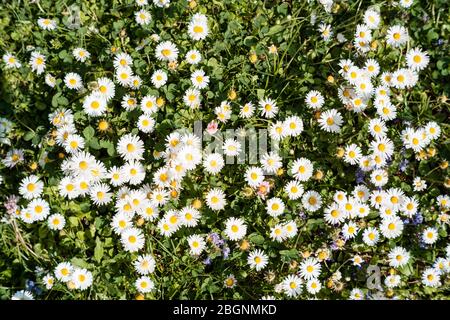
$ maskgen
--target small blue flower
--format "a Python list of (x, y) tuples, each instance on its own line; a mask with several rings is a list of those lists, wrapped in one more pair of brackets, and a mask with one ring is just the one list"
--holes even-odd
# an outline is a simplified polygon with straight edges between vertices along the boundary
[(226, 246), (225, 246), (222, 251), (223, 257), (225, 259), (227, 259), (229, 255), (230, 251), (230, 248)]

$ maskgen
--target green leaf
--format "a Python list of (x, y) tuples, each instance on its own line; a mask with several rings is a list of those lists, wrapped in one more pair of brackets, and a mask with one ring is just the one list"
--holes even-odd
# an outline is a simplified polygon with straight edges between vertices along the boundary
[(69, 221), (72, 226), (77, 227), (78, 225), (78, 218), (73, 216), (72, 216), (68, 218)]
[(25, 141), (29, 141), (34, 138), (36, 134), (34, 133), (36, 132), (30, 131), (28, 132), (24, 135), (24, 139)]
[(263, 244), (265, 240), (263, 236), (262, 236), (258, 234), (254, 233), (250, 235), (249, 236), (249, 240), (253, 243), (257, 245), (259, 245)]
[(439, 38), (439, 34), (435, 32), (435, 31), (431, 29), (431, 30), (428, 31), (427, 36), (428, 41), (430, 42), (435, 39), (438, 39)]
[(99, 237), (96, 237), (96, 245), (94, 251), (94, 259), (98, 262), (100, 262), (102, 260), (104, 253), (103, 245)]
[(271, 27), (268, 32), (267, 34), (266, 32), (266, 36), (271, 36), (276, 34), (284, 30), (285, 28), (284, 26), (280, 25), (276, 25), (272, 27)]
[(83, 131), (83, 135), (86, 140), (89, 140), (93, 138), (95, 134), (95, 129), (91, 126), (86, 127)]

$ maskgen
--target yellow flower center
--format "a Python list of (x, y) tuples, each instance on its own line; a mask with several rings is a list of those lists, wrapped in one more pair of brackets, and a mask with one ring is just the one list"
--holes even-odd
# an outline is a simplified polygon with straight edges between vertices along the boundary
[(202, 26), (198, 26), (198, 25), (194, 27), (193, 30), (195, 33), (201, 33), (203, 32), (203, 28)]

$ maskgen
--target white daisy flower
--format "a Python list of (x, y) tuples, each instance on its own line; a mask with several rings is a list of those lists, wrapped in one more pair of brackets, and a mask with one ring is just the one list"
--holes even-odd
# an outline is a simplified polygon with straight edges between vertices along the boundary
[(69, 134), (66, 139), (63, 145), (67, 153), (75, 153), (83, 149), (85, 145), (85, 143), (84, 138), (77, 134)]
[(314, 191), (308, 191), (303, 194), (302, 199), (302, 204), (305, 209), (306, 210), (310, 212), (314, 212), (320, 209), (322, 204), (322, 198), (318, 192)]
[(360, 147), (355, 144), (351, 144), (345, 147), (344, 160), (346, 162), (353, 165), (358, 164), (359, 159), (361, 158), (362, 154)]
[(139, 116), (137, 126), (139, 129), (141, 131), (145, 133), (150, 133), (154, 131), (155, 125), (156, 123), (154, 119), (149, 116), (145, 114), (141, 114), (143, 115)]
[(205, 197), (206, 199), (206, 203), (209, 208), (215, 211), (222, 210), (224, 209), (227, 203), (225, 196), (225, 194), (222, 189), (216, 188), (214, 188), (208, 192)]
[(177, 60), (178, 54), (178, 49), (175, 44), (170, 41), (165, 41), (158, 44), (155, 50), (155, 54), (158, 60), (168, 61), (172, 61)]
[(281, 199), (276, 197), (275, 197), (266, 201), (266, 210), (269, 215), (273, 217), (277, 217), (284, 213), (285, 208), (285, 205)]
[(375, 246), (379, 240), (379, 233), (377, 229), (372, 227), (368, 227), (368, 228), (364, 230), (363, 235), (363, 241), (366, 245), (371, 246)]
[(167, 78), (167, 73), (160, 69), (154, 72), (151, 78), (152, 84), (157, 88), (159, 88), (166, 84), (167, 82), (168, 76)]
[(233, 218), (228, 218), (225, 222), (225, 233), (230, 240), (235, 241), (239, 240), (245, 237), (247, 231), (247, 227), (244, 220), (240, 218), (236, 218), (232, 217)]
[(30, 200), (36, 198), (37, 198), (42, 194), (44, 186), (44, 183), (38, 179), (40, 178), (35, 175), (31, 175), (21, 180), (19, 191), (20, 195), (24, 197), (25, 199)]
[(187, 238), (188, 243), (190, 247), (190, 254), (196, 256), (200, 255), (205, 248), (206, 247), (206, 243), (204, 237), (199, 235), (192, 235)]
[(137, 106), (137, 99), (133, 97), (132, 97), (128, 94), (127, 94), (123, 96), (121, 103), (121, 105), (125, 110), (130, 111), (134, 110)]
[(404, 227), (404, 225), (401, 219), (396, 216), (392, 216), (390, 217), (386, 217), (382, 222), (380, 226), (380, 230), (384, 237), (388, 239), (394, 239), (398, 237), (402, 234)]
[(256, 249), (249, 253), (247, 260), (247, 264), (249, 265), (251, 269), (255, 269), (256, 271), (260, 271), (266, 267), (268, 263), (268, 256), (262, 250)]
[(125, 181), (123, 182), (127, 182), (133, 185), (137, 185), (141, 183), (145, 178), (145, 169), (141, 163), (137, 161), (130, 161), (123, 165), (122, 170), (122, 176), (123, 174)]
[(238, 141), (232, 138), (229, 138), (225, 140), (223, 145), (222, 148), (226, 156), (238, 156), (241, 151), (241, 143)]
[(187, 89), (183, 97), (183, 100), (185, 104), (191, 108), (198, 108), (200, 105), (201, 99), (200, 101), (201, 96), (200, 91), (196, 89), (190, 88), (191, 89)]
[(365, 11), (364, 16), (364, 22), (368, 27), (372, 29), (376, 29), (378, 27), (381, 20), (380, 16), (378, 12), (372, 9), (369, 9)]
[(299, 268), (301, 277), (306, 280), (317, 279), (320, 275), (321, 270), (321, 266), (318, 260), (315, 258), (309, 257), (311, 258), (308, 258), (300, 264)]
[(352, 221), (349, 222), (343, 225), (342, 229), (342, 233), (345, 240), (352, 239), (358, 234), (359, 230), (359, 229), (356, 224)]
[(247, 119), (253, 116), (255, 109), (252, 103), (250, 102), (248, 102), (246, 103), (240, 107), (240, 111), (239, 116), (245, 119)]
[(73, 49), (72, 53), (74, 57), (77, 61), (84, 62), (88, 59), (90, 58), (90, 53), (85, 49), (80, 47)]
[(155, 286), (154, 282), (148, 277), (147, 276), (143, 276), (139, 278), (138, 278), (135, 283), (135, 286), (138, 291), (142, 293), (148, 293), (154, 290)]
[(302, 133), (304, 128), (302, 119), (296, 116), (291, 116), (284, 120), (284, 122), (285, 130), (287, 135), (295, 137), (301, 134)]
[(156, 262), (153, 256), (149, 255), (141, 255), (137, 257), (137, 258), (133, 263), (134, 266), (137, 273), (141, 275), (145, 275), (150, 274), (154, 272), (156, 266)]
[(21, 63), (18, 60), (15, 55), (9, 53), (5, 53), (2, 58), (5, 64), (5, 68), (8, 69), (13, 68), (17, 68), (21, 67)]
[(151, 21), (151, 17), (150, 13), (146, 10), (144, 9), (138, 10), (140, 11), (135, 12), (135, 18), (136, 22), (140, 25), (146, 25), (150, 23)]
[(422, 274), (422, 282), (425, 286), (432, 287), (437, 287), (441, 286), (440, 276), (436, 269), (432, 268), (426, 268)]
[(323, 96), (319, 91), (313, 90), (311, 92), (310, 90), (306, 96), (305, 101), (305, 102), (309, 108), (316, 110), (320, 109), (323, 105), (325, 101)]
[(337, 110), (333, 109), (322, 112), (319, 119), (318, 122), (321, 128), (322, 129), (328, 132), (338, 133), (340, 131), (342, 123), (343, 123), (343, 119), (341, 115)]
[(191, 38), (196, 41), (205, 39), (208, 36), (209, 30), (206, 17), (205, 17), (201, 19), (192, 19), (188, 26), (188, 33)]
[(116, 71), (121, 68), (128, 69), (132, 66), (132, 59), (130, 55), (126, 53), (118, 53), (114, 58), (113, 64)]
[(221, 170), (224, 166), (224, 160), (222, 155), (218, 153), (211, 153), (204, 157), (203, 164), (204, 167), (207, 172), (214, 175), (220, 172)]
[(52, 230), (61, 230), (64, 228), (66, 221), (64, 217), (60, 214), (54, 214), (50, 216), (49, 216), (47, 221), (48, 227)]
[(187, 206), (180, 210), (180, 212), (179, 212), (181, 224), (188, 227), (193, 227), (197, 226), (199, 220), (201, 215), (199, 211), (193, 207), (191, 206)]
[(395, 47), (399, 47), (403, 45), (409, 40), (409, 36), (408, 31), (405, 27), (397, 25), (394, 25), (389, 28), (387, 32), (386, 40), (387, 44), (392, 46)]
[(433, 244), (437, 241), (438, 237), (438, 232), (436, 228), (428, 227), (422, 233), (422, 240), (425, 244), (429, 244), (429, 245)]
[(143, 154), (145, 150), (144, 148), (144, 144), (141, 139), (137, 135), (131, 134), (126, 134), (120, 138), (117, 144), (117, 151), (121, 156), (124, 160), (128, 161), (137, 160), (143, 160)]
[(190, 77), (193, 87), (199, 90), (203, 89), (207, 87), (209, 83), (209, 76), (206, 75), (204, 71), (200, 69), (195, 71), (191, 74), (191, 79)]
[(91, 272), (83, 268), (76, 268), (73, 272), (71, 278), (72, 281), (75, 289), (84, 290), (85, 290), (91, 286), (93, 282), (93, 276)]
[(63, 262), (61, 263), (60, 263), (56, 266), (54, 271), (55, 277), (59, 280), (63, 282), (67, 282), (71, 280), (71, 276), (74, 268), (73, 267), (69, 262)]
[(288, 198), (291, 200), (295, 200), (301, 197), (304, 191), (304, 189), (302, 185), (297, 181), (296, 180), (292, 180), (285, 185), (284, 190), (288, 195)]
[(122, 244), (124, 247), (125, 251), (131, 252), (135, 252), (143, 248), (145, 241), (144, 237), (140, 229), (133, 227), (131, 227), (126, 229), (121, 233), (121, 240)]
[(201, 60), (202, 59), (201, 54), (198, 50), (194, 49), (193, 50), (189, 50), (186, 54), (185, 58), (188, 63), (192, 65), (197, 65)]
[(115, 74), (116, 78), (120, 85), (127, 87), (129, 86), (132, 80), (133, 76), (133, 72), (130, 67), (120, 67), (116, 69), (116, 73)]
[(33, 216), (34, 216), (35, 221), (42, 221), (46, 219), (50, 212), (50, 208), (48, 202), (44, 200), (39, 198), (35, 198), (29, 203), (26, 210), (30, 211)]
[(77, 90), (81, 89), (83, 87), (83, 83), (81, 78), (79, 74), (71, 72), (71, 73), (66, 74), (66, 75), (64, 78), (64, 82), (66, 86), (70, 89)]
[(107, 109), (106, 100), (102, 97), (97, 94), (91, 94), (84, 99), (83, 106), (84, 112), (90, 116), (95, 117), (101, 116), (104, 115)]
[(282, 288), (285, 293), (288, 297), (296, 297), (300, 295), (302, 291), (302, 286), (303, 282), (301, 278), (298, 276), (294, 274), (295, 275), (290, 275), (285, 278), (282, 282)]
[(32, 51), (31, 57), (29, 63), (32, 69), (32, 71), (34, 71), (39, 75), (43, 73), (46, 67), (46, 57), (42, 54), (36, 51), (34, 51), (33, 53)]
[(45, 30), (49, 30), (51, 31), (56, 29), (57, 25), (56, 21), (52, 19), (44, 18), (39, 18), (37, 22), (39, 27)]
[(275, 117), (275, 116), (278, 112), (278, 108), (275, 101), (269, 98), (267, 98), (260, 100), (259, 103), (261, 114), (264, 117), (269, 119)]
[(54, 88), (56, 84), (56, 78), (52, 75), (48, 73), (45, 76), (45, 83), (52, 88)]

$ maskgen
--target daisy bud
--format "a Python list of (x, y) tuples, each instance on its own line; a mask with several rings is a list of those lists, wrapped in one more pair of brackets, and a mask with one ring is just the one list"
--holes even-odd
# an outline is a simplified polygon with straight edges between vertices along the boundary
[(228, 98), (231, 100), (235, 100), (237, 98), (237, 94), (235, 90), (233, 88), (228, 94)]
[(253, 195), (253, 189), (250, 187), (244, 187), (242, 191), (242, 192), (244, 196), (249, 198), (250, 197)]
[(325, 250), (321, 250), (319, 251), (317, 256), (319, 261), (322, 261), (326, 259), (327, 257), (327, 252)]
[(59, 153), (58, 154), (58, 158), (60, 159), (64, 159), (65, 158), (65, 154), (61, 152)]
[(344, 156), (345, 150), (342, 148), (338, 148), (336, 152), (336, 156), (339, 158), (342, 158)]
[(249, 57), (250, 62), (254, 64), (258, 61), (258, 58), (256, 54), (255, 53), (251, 53)]
[(35, 170), (37, 169), (38, 165), (36, 162), (34, 162), (30, 164), (29, 168), (34, 171)]
[(450, 188), (450, 178), (446, 178), (445, 183), (444, 181), (444, 185), (446, 188)]
[(191, 0), (190, 2), (189, 0), (189, 6), (192, 10), (193, 9), (197, 6), (197, 4), (195, 0)]
[(199, 210), (202, 206), (202, 203), (200, 199), (194, 199), (192, 203), (192, 205), (195, 209)]
[(333, 288), (334, 284), (333, 280), (331, 279), (329, 279), (326, 284), (327, 288), (329, 289)]
[(314, 117), (317, 119), (320, 119), (321, 113), (321, 111), (317, 111), (314, 113)]
[(371, 42), (371, 49), (376, 50), (378, 46), (378, 42), (379, 41), (375, 40)]
[(432, 148), (428, 148), (427, 151), (427, 153), (429, 157), (432, 157), (436, 155), (436, 149), (431, 147)]
[(342, 282), (338, 281), (335, 283), (334, 284), (334, 290), (337, 292), (339, 292), (343, 290), (344, 286), (344, 284)]
[(333, 76), (331, 75), (330, 74), (327, 78), (327, 81), (330, 83), (334, 83), (335, 80)]
[(105, 120), (101, 120), (100, 122), (99, 120), (98, 126), (98, 130), (102, 132), (107, 131), (109, 127), (109, 123)]
[(178, 64), (176, 60), (172, 60), (174, 61), (170, 61), (168, 64), (168, 68), (171, 70), (173, 70), (177, 69), (178, 65)]
[(289, 268), (292, 269), (296, 269), (298, 266), (298, 262), (294, 260), (293, 259), (290, 263)]
[(144, 224), (145, 220), (141, 217), (137, 220), (137, 226), (142, 226)]
[(308, 259), (306, 258), (310, 257), (311, 253), (308, 251), (304, 251), (306, 252), (302, 252), (302, 254), (303, 258)]
[(275, 272), (274, 272), (270, 270), (271, 271), (266, 272), (265, 276), (265, 280), (269, 283), (271, 283), (275, 280), (276, 276)]
[(444, 170), (448, 168), (448, 161), (445, 160), (441, 162), (440, 165), (439, 165), (442, 170)]
[(314, 177), (316, 180), (320, 180), (322, 179), (324, 175), (322, 171), (321, 170), (317, 170), (317, 172), (316, 172)]
[(165, 104), (165, 99), (162, 97), (158, 97), (156, 101), (157, 106), (160, 107), (164, 106)]
[(143, 294), (138, 294), (135, 296), (135, 300), (145, 300), (145, 298)]
[(245, 239), (243, 240), (242, 240), (241, 244), (240, 242), (239, 249), (242, 251), (247, 251), (250, 247), (250, 243)]
[(283, 168), (279, 168), (276, 173), (278, 177), (279, 176), (282, 176), (284, 173), (284, 169)]
[(75, 283), (72, 281), (68, 281), (67, 284), (68, 289), (72, 290), (75, 289)]

